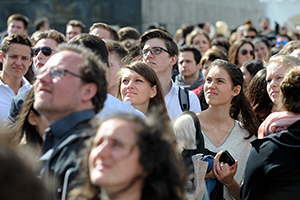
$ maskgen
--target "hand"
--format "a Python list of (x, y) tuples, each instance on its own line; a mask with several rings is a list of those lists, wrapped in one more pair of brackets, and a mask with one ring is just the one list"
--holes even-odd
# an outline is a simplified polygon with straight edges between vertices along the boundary
[(214, 161), (213, 172), (215, 177), (222, 183), (226, 186), (229, 187), (233, 184), (235, 184), (234, 176), (237, 170), (238, 163), (237, 159), (235, 162), (236, 163), (231, 166), (230, 166), (226, 163), (220, 163), (219, 160), (220, 157), (223, 152), (224, 151), (221, 151), (215, 156)]

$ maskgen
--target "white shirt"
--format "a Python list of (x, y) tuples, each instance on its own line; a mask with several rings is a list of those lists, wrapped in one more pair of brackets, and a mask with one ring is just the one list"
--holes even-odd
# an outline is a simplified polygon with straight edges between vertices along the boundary
[[(13, 90), (9, 87), (9, 85), (3, 83), (1, 79), (0, 80), (0, 122), (4, 122), (8, 116), (11, 104), (11, 99), (16, 95)], [(32, 86), (25, 77), (22, 77), (22, 85), (19, 89), (17, 94), (19, 94), (28, 90), (32, 87)]]
[(96, 117), (100, 118), (104, 117), (108, 117), (110, 115), (117, 113), (128, 113), (137, 115), (144, 119), (146, 118), (144, 114), (140, 111), (134, 108), (129, 101), (125, 102), (118, 99), (110, 94), (107, 94), (107, 97), (104, 103), (104, 106), (102, 110), (97, 114), (96, 113)]
[[(170, 117), (171, 121), (172, 121), (175, 119), (183, 112), (180, 105), (178, 93), (179, 91), (179, 87), (172, 81), (172, 87), (171, 89), (165, 97), (165, 102), (169, 117)], [(190, 111), (197, 113), (201, 112), (201, 108), (199, 99), (198, 98), (194, 92), (189, 91)]]

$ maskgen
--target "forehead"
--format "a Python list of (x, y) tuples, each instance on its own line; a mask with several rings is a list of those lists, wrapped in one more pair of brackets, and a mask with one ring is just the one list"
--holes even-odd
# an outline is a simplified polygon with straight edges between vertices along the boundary
[(124, 141), (128, 143), (135, 143), (136, 139), (136, 134), (133, 128), (132, 127), (132, 123), (126, 121), (121, 119), (111, 119), (109, 120), (108, 120), (103, 123), (102, 124), (97, 131), (96, 138), (95, 136), (95, 141), (97, 141), (102, 138), (105, 137), (113, 138), (116, 139)]
[(287, 67), (280, 62), (276, 61), (272, 62), (267, 66), (267, 76), (271, 75), (272, 74), (281, 74), (286, 72), (287, 68)]
[(51, 49), (55, 49), (57, 45), (57, 42), (54, 40), (50, 38), (42, 38), (44, 39), (40, 39), (36, 44), (35, 47), (42, 47), (47, 46), (53, 48)]
[(194, 55), (192, 51), (183, 51), (185, 52), (180, 52), (179, 55), (179, 59), (194, 59)]
[(16, 26), (20, 26), (24, 27), (23, 21), (19, 20), (12, 20), (9, 25), (10, 26), (15, 25)]
[(75, 32), (79, 32), (80, 33), (81, 32), (81, 28), (77, 26), (68, 26), (67, 28), (67, 32), (71, 32), (71, 31)]
[(204, 40), (208, 41), (208, 39), (204, 36), (206, 35), (200, 34), (196, 35), (193, 39), (194, 40)]
[(7, 54), (13, 54), (26, 56), (30, 56), (31, 54), (31, 48), (29, 46), (21, 44), (15, 43), (11, 43), (7, 52)]
[(248, 43), (243, 44), (240, 48), (240, 50), (243, 49), (253, 49), (251, 45)]
[(157, 38), (154, 38), (147, 40), (143, 49), (149, 49), (155, 47), (159, 47), (166, 48), (165, 44), (163, 39)]
[(74, 72), (79, 71), (79, 66), (83, 63), (83, 59), (80, 56), (80, 55), (74, 52), (70, 51), (63, 51), (59, 52), (50, 57), (50, 58), (45, 65), (46, 68), (50, 68), (57, 67), (59, 66), (63, 68), (72, 70)]
[(259, 42), (254, 45), (256, 48), (263, 47), (267, 47), (265, 43), (263, 42)]
[(257, 34), (253, 31), (245, 31), (245, 34), (250, 35), (255, 35)]
[(111, 39), (110, 36), (110, 32), (107, 30), (103, 28), (99, 27), (94, 29), (93, 29), (91, 33), (89, 34), (94, 35), (95, 35), (101, 38), (102, 39)]
[(224, 69), (220, 67), (216, 66), (212, 67), (209, 71), (207, 75), (207, 77), (218, 78), (223, 78), (227, 80), (230, 80), (230, 77), (227, 71)]

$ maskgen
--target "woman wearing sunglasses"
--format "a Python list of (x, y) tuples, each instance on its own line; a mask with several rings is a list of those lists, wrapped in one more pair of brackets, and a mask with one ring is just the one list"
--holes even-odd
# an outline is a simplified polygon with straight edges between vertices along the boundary
[(245, 39), (240, 39), (236, 41), (235, 41), (231, 47), (230, 47), (228, 55), (229, 62), (230, 62), (238, 66), (239, 67), (241, 67), (244, 62), (255, 58), (254, 51), (254, 47), (252, 43), (249, 40)]

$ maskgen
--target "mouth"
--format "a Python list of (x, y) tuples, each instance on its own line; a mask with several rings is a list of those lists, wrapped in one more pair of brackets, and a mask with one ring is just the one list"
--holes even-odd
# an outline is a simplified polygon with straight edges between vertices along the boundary
[(275, 96), (279, 94), (279, 92), (277, 91), (273, 91), (269, 94), (271, 94), (271, 96)]
[(17, 67), (13, 67), (14, 70), (18, 72), (22, 71), (23, 69), (24, 68)]
[(34, 66), (37, 68), (41, 68), (45, 65), (42, 63), (38, 63)]
[(94, 165), (94, 168), (98, 170), (98, 171), (102, 171), (106, 169), (110, 168), (110, 166), (111, 165), (100, 162), (96, 161)]
[(209, 96), (216, 96), (218, 94), (214, 92), (207, 92), (206, 94)]

